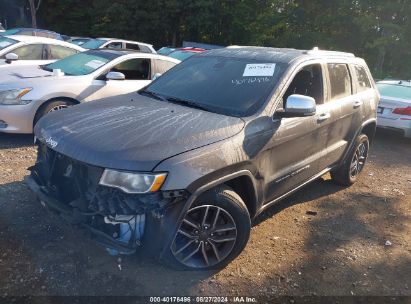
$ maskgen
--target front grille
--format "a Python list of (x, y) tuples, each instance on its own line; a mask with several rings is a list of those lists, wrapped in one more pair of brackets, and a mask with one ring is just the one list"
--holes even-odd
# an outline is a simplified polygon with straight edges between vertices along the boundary
[(91, 166), (75, 160), (53, 150), (41, 143), (38, 150), (38, 159), (35, 168), (37, 174), (42, 183), (54, 197), (67, 204), (75, 200), (85, 196), (89, 189), (95, 189), (103, 172), (102, 168)]

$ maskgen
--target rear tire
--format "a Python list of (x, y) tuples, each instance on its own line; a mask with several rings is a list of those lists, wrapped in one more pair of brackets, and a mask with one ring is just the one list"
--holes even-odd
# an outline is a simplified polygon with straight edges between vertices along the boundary
[(38, 110), (35, 116), (33, 126), (35, 126), (39, 120), (41, 118), (47, 114), (51, 112), (70, 107), (76, 104), (72, 101), (66, 100), (62, 99), (64, 100), (55, 100), (44, 103)]
[(331, 176), (334, 182), (341, 185), (345, 186), (349, 186), (353, 184), (357, 181), (359, 175), (363, 169), (365, 165), (366, 161), (368, 157), (369, 145), (369, 138), (364, 134), (360, 134), (356, 139), (355, 143), (354, 148), (347, 158), (347, 159), (340, 167), (335, 170), (331, 171)]
[(206, 270), (222, 268), (239, 255), (247, 244), (251, 229), (251, 222), (249, 213), (244, 203), (239, 195), (230, 188), (226, 186), (219, 186), (208, 191), (199, 197), (187, 212), (178, 230), (168, 251), (169, 253), (165, 258), (167, 263), (176, 268), (190, 270)]

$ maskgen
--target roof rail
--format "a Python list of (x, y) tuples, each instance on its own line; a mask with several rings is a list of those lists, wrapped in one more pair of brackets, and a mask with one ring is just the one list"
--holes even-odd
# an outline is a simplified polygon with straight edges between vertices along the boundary
[(317, 47), (315, 47), (311, 50), (306, 51), (306, 54), (319, 54), (317, 53), (325, 54), (331, 56), (339, 56), (350, 57), (354, 57), (356, 56), (352, 53), (336, 51), (321, 50)]

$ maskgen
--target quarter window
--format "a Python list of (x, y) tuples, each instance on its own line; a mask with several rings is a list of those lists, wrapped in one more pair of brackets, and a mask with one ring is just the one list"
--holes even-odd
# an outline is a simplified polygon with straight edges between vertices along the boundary
[(352, 94), (351, 78), (349, 72), (347, 64), (328, 64), (328, 70), (330, 81), (330, 100), (343, 98)]
[(22, 46), (11, 51), (19, 56), (19, 60), (42, 60), (43, 58), (43, 44), (34, 44), (32, 45), (28, 45)]
[(148, 59), (132, 59), (125, 61), (118, 64), (114, 67), (111, 70), (111, 71), (124, 73), (126, 80), (147, 80), (151, 78), (150, 75), (150, 60)]
[(356, 65), (355, 64), (354, 68), (357, 79), (358, 87), (358, 91), (360, 92), (368, 89), (372, 87), (371, 84), (371, 82), (368, 76), (366, 71), (365, 71), (364, 67)]

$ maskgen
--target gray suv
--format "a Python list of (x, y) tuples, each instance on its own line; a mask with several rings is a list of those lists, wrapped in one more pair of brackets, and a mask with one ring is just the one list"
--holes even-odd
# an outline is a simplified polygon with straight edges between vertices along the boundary
[(376, 110), (379, 98), (373, 79), (364, 61), (349, 53), (249, 47), (214, 50), (196, 55), (170, 70), (140, 91), (51, 113), (40, 120), (35, 129), (38, 146), (38, 159), (26, 181), (44, 206), (59, 213), (63, 218), (83, 228), (112, 254), (131, 254), (140, 249), (174, 265), (190, 269), (206, 269), (222, 267), (239, 255), (248, 241), (252, 220), (264, 210), (329, 171), (337, 183), (348, 186), (355, 182), (364, 166), (376, 126)]

